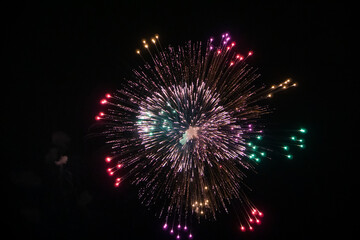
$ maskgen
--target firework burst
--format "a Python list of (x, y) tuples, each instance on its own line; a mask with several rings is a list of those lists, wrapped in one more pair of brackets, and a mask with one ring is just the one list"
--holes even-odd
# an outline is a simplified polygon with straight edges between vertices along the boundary
[[(163, 228), (178, 238), (185, 233), (189, 239), (193, 237), (190, 229), (191, 219), (216, 219), (217, 213), (222, 211), (229, 212), (234, 210), (240, 217), (240, 231), (252, 230), (260, 222), (263, 215), (247, 197), (245, 191), (244, 179), (246, 171), (252, 170), (261, 157), (267, 157), (266, 149), (260, 148), (252, 141), (263, 139), (263, 127), (260, 121), (262, 116), (270, 112), (266, 105), (260, 105), (261, 100), (269, 98), (280, 91), (297, 85), (289, 79), (277, 85), (255, 87), (254, 82), (259, 76), (256, 70), (245, 62), (253, 54), (251, 51), (244, 55), (234, 52), (235, 42), (231, 42), (229, 34), (223, 34), (221, 40), (217, 44), (211, 37), (204, 46), (201, 42), (189, 42), (183, 47), (161, 47), (158, 34), (148, 43), (143, 41), (144, 51), (136, 51), (144, 61), (143, 65), (133, 70), (134, 78), (125, 82), (118, 91), (106, 95), (101, 104), (105, 105), (105, 110), (95, 117), (103, 124), (103, 134), (111, 148), (110, 154), (104, 159), (109, 163), (108, 173), (115, 178), (115, 186), (118, 187), (122, 181), (126, 180), (139, 186), (139, 197), (145, 205), (159, 205), (159, 216), (165, 220)], [(289, 146), (285, 145), (283, 149), (288, 158), (293, 157), (288, 151)], [(303, 143), (299, 142), (300, 149), (304, 147)], [(232, 207), (237, 202), (239, 207)]]

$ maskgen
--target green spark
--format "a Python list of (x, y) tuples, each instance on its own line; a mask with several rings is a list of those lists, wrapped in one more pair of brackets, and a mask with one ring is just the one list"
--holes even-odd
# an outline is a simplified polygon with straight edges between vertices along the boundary
[(303, 128), (302, 127), (299, 131), (302, 133), (306, 133), (307, 131), (307, 129)]

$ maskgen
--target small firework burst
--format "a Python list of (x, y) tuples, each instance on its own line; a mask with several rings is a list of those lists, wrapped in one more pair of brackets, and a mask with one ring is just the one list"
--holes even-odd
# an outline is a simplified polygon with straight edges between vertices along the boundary
[[(235, 42), (231, 42), (229, 34), (223, 34), (219, 43), (214, 43), (214, 39), (210, 37), (205, 46), (200, 42), (195, 43), (189, 42), (184, 46), (163, 48), (160, 43), (158, 34), (149, 42), (143, 41), (145, 52), (135, 50), (144, 61), (143, 65), (133, 70), (134, 78), (125, 82), (117, 92), (107, 95), (99, 102), (106, 107), (96, 118), (104, 126), (102, 134), (107, 138), (107, 142), (111, 147), (111, 153), (104, 158), (109, 165), (108, 173), (115, 178), (115, 186), (118, 187), (122, 181), (126, 180), (139, 186), (139, 196), (144, 204), (160, 206), (159, 214), (165, 221), (163, 228), (178, 239), (185, 233), (189, 239), (193, 237), (190, 227), (192, 219), (215, 219), (220, 211), (230, 212), (234, 211), (240, 216), (240, 231), (252, 230), (261, 220), (263, 213), (247, 198), (243, 182), (246, 172), (253, 169), (261, 158), (268, 157), (268, 150), (255, 142), (262, 141), (264, 128), (260, 121), (264, 115), (270, 112), (266, 105), (261, 105), (261, 100), (273, 97), (275, 93), (297, 85), (290, 78), (277, 85), (255, 87), (254, 82), (259, 76), (256, 70), (245, 62), (254, 53), (240, 54), (234, 51)], [(283, 145), (282, 154), (290, 159), (289, 146)], [(304, 148), (304, 142), (298, 142), (299, 148)], [(238, 203), (239, 208), (232, 208), (232, 203)], [(294, 136), (289, 140), (297, 142), (298, 138)], [(304, 134), (306, 130), (301, 128), (300, 133)]]

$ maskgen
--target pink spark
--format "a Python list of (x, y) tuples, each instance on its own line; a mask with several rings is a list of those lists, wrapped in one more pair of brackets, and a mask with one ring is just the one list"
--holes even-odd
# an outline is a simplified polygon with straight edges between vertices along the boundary
[(180, 235), (178, 234), (176, 238), (179, 239), (180, 239)]
[(254, 53), (252, 51), (249, 51), (248, 56), (250, 56)]
[(107, 97), (105, 98), (111, 98), (111, 96), (108, 92), (105, 96)]
[[(110, 162), (111, 160), (111, 158), (110, 157), (106, 157), (105, 160), (106, 162)], [(109, 167), (108, 171), (112, 171), (111, 170)], [(109, 169), (110, 169), (110, 170), (109, 170)]]
[(163, 229), (166, 229), (167, 227), (167, 223), (165, 223), (163, 227)]
[(106, 104), (107, 102), (107, 100), (105, 99), (103, 99), (99, 102), (102, 104)]
[(242, 232), (245, 232), (246, 230), (244, 226), (240, 226), (242, 227), (240, 228)]
[(174, 232), (172, 228), (170, 231), (170, 234), (174, 234), (172, 233)]
[(193, 237), (192, 234), (189, 234), (189, 238), (192, 238)]
[(105, 114), (102, 112), (99, 113), (100, 116), (104, 116)]
[(95, 118), (97, 121), (101, 119), (99, 116), (96, 116)]

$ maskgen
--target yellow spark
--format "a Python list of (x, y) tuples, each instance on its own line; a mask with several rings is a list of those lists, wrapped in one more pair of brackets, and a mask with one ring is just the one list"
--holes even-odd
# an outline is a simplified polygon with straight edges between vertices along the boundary
[(142, 40), (143, 44), (146, 44), (146, 40), (144, 39)]
[(270, 88), (274, 89), (275, 87), (275, 85), (271, 85), (273, 86)]
[(147, 48), (148, 48), (148, 44), (145, 44), (144, 47)]
[(137, 49), (136, 52), (138, 54), (140, 54), (140, 50)]
[(291, 86), (295, 86), (294, 87), (298, 85), (295, 83)]
[(271, 92), (270, 94), (267, 95), (267, 97), (271, 98), (272, 96)]
[(208, 188), (206, 185), (204, 189), (207, 190)]
[(151, 39), (151, 40), (154, 44), (156, 42), (154, 38)]
[(201, 211), (200, 213), (203, 214), (205, 212)]
[(156, 33), (155, 38), (158, 39), (159, 37), (158, 33), (157, 35)]

